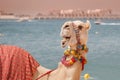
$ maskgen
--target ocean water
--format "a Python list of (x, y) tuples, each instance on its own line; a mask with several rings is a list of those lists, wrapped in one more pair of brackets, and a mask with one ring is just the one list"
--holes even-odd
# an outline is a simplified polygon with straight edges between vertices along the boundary
[[(0, 44), (4, 44), (15, 45), (23, 48), (29, 52), (41, 65), (47, 68), (53, 69), (57, 67), (59, 61), (62, 56), (65, 49), (61, 48), (60, 43), (61, 38), (60, 35), (60, 29), (64, 22), (69, 20), (71, 19), (63, 19), (59, 20), (34, 20), (30, 22), (18, 22), (15, 20), (0, 20)], [(107, 23), (106, 24), (100, 25), (96, 25), (94, 24), (94, 20), (90, 20), (91, 24), (91, 28), (89, 32), (89, 38), (88, 43), (89, 51), (87, 55), (88, 62), (85, 66), (85, 68), (82, 74), (82, 77), (85, 73), (89, 73), (91, 77), (91, 79), (89, 80), (120, 80), (120, 25), (115, 25), (115, 23), (120, 23), (120, 20), (104, 20), (102, 21)], [(114, 23), (114, 25), (110, 25), (109, 23)], [(83, 80), (83, 79), (84, 78), (80, 79)]]

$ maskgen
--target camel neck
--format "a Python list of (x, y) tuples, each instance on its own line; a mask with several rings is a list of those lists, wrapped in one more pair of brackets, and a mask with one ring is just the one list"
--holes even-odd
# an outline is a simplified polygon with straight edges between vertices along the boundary
[(54, 76), (54, 80), (80, 80), (81, 66), (82, 65), (78, 62), (76, 62), (73, 66), (69, 67), (64, 66), (61, 62), (58, 64), (58, 68), (52, 72), (49, 76), (49, 79), (47, 80), (52, 80)]

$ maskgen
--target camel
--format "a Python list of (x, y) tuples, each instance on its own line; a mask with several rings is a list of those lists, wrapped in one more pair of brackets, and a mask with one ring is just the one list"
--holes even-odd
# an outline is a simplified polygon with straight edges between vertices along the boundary
[(37, 71), (34, 76), (33, 80), (80, 80), (80, 76), (82, 71), (84, 68), (84, 64), (86, 64), (87, 63), (86, 54), (88, 51), (87, 44), (88, 36), (88, 32), (90, 28), (90, 22), (87, 20), (85, 23), (81, 21), (77, 20), (78, 21), (68, 21), (64, 23), (61, 29), (60, 36), (62, 37), (61, 44), (61, 45), (64, 49), (64, 47), (68, 46), (68, 48), (69, 49), (65, 50), (64, 55), (61, 60), (58, 64), (58, 67), (54, 70), (47, 69), (41, 66), (40, 65), (37, 69)]
[(65, 50), (63, 56), (58, 64), (58, 67), (55, 69), (54, 70), (48, 69), (40, 65), (39, 64), (27, 51), (21, 48), (16, 46), (6, 45), (0, 45), (0, 80), (37, 80), (80, 80), (80, 76), (83, 69), (84, 69), (84, 65), (87, 63), (86, 54), (88, 51), (87, 44), (88, 36), (88, 32), (90, 28), (90, 23), (89, 21), (83, 22), (78, 20), (76, 21), (68, 21), (64, 23), (61, 29), (61, 30), (60, 34), (62, 38), (61, 43), (61, 45), (64, 49), (67, 45), (68, 47), (69, 48)]

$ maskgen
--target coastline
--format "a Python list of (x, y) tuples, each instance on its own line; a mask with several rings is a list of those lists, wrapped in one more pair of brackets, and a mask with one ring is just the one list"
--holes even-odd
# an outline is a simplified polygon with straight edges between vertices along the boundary
[(12, 15), (0, 15), (0, 19), (18, 19), (16, 16)]
[(115, 13), (110, 9), (102, 9), (88, 10), (74, 9), (69, 9), (65, 10), (54, 10), (50, 11), (47, 13), (42, 13), (40, 12), (35, 15), (25, 14), (19, 14), (19, 15), (14, 13), (10, 13), (2, 11), (0, 13), (0, 19), (22, 19), (20, 18), (25, 19), (29, 19), (27, 20), (31, 19), (29, 20), (33, 19), (37, 20), (42, 19), (74, 19), (78, 18), (83, 19), (120, 19), (120, 14), (116, 13)]
[(110, 16), (112, 15), (106, 16), (96, 16), (98, 17), (94, 16), (69, 16), (71, 17), (67, 16), (22, 16), (22, 17), (11, 15), (0, 15), (0, 20), (3, 19), (7, 19), (5, 20), (9, 19), (16, 20), (17, 18), (17, 20), (21, 19), (30, 20), (36, 20), (49, 19), (77, 19), (75, 18), (82, 19), (120, 19), (120, 16), (115, 16), (117, 15), (113, 16), (115, 15)]

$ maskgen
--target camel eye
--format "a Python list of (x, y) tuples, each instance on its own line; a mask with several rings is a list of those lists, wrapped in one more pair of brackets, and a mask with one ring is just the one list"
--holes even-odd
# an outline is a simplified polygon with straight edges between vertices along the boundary
[(79, 25), (78, 27), (81, 31), (83, 27), (83, 26)]
[(65, 28), (69, 27), (69, 25), (67, 25), (63, 28)]

